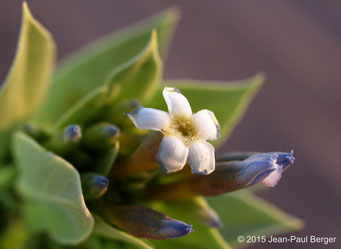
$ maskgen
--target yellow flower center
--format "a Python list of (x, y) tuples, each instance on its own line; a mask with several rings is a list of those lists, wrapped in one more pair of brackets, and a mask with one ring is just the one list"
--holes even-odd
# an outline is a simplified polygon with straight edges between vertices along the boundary
[(199, 138), (199, 134), (198, 130), (193, 121), (191, 117), (189, 117), (182, 115), (174, 115), (170, 117), (172, 118), (171, 119), (169, 128), (165, 131), (164, 131), (166, 135), (175, 135), (183, 140), (184, 144), (188, 146), (193, 140), (198, 140)]

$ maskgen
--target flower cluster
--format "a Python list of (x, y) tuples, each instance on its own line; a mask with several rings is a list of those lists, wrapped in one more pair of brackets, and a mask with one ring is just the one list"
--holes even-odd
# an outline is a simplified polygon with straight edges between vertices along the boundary
[[(121, 243), (128, 243), (144, 249), (159, 248), (209, 248), (224, 249), (229, 248), (218, 231), (222, 224), (228, 222), (232, 230), (241, 228), (249, 234), (267, 230), (271, 227), (297, 228), (286, 216), (282, 217), (264, 202), (254, 201), (251, 193), (244, 191), (229, 195), (224, 194), (261, 184), (273, 188), (295, 159), (293, 153), (277, 152), (262, 153), (250, 152), (231, 152), (217, 156), (213, 141), (219, 139), (223, 141), (246, 108), (246, 104), (262, 84), (264, 77), (260, 74), (237, 85), (221, 84), (214, 86), (210, 82), (204, 85), (173, 83), (179, 88), (161, 86), (162, 66), (161, 58), (166, 49), (177, 20), (177, 12), (173, 9), (156, 16), (136, 27), (112, 36), (71, 58), (52, 76), (55, 54), (55, 44), (52, 37), (32, 15), (24, 1), (22, 27), (16, 59), (0, 93), (0, 248), (33, 248), (37, 249), (56, 248), (127, 248)], [(254, 217), (258, 227), (251, 231), (244, 217), (245, 209), (249, 219)], [(260, 225), (259, 214), (270, 219)], [(163, 102), (162, 94), (169, 112), (162, 111)], [(225, 235), (228, 241), (236, 239), (230, 235)], [(46, 87), (50, 77), (54, 80), (50, 86)], [(219, 196), (215, 200), (205, 196)], [(229, 207), (227, 219), (225, 207)], [(235, 224), (231, 224), (232, 218), (236, 218)], [(29, 221), (30, 227), (23, 220)], [(244, 219), (241, 225), (239, 218)]]

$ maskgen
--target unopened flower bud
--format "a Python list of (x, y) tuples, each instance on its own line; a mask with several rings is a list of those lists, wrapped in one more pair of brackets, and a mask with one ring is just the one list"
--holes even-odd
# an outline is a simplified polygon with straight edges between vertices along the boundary
[(207, 176), (193, 176), (186, 177), (174, 183), (155, 186), (150, 186), (147, 194), (147, 198), (154, 199), (182, 199), (200, 195), (213, 196), (246, 188), (255, 184), (260, 183), (271, 187), (275, 186), (281, 177), (284, 166), (288, 167), (293, 161), (293, 157), (291, 153), (283, 153), (275, 152), (273, 153), (263, 153), (253, 155), (242, 161), (231, 161), (218, 163), (215, 172)]
[[(225, 154), (224, 154), (216, 158), (216, 162), (238, 161), (241, 161), (246, 159), (253, 155), (258, 154), (262, 154), (258, 152), (230, 152)], [(277, 154), (277, 159), (276, 163), (282, 166), (283, 167), (283, 171), (287, 169), (288, 167), (292, 165), (295, 159), (293, 155), (293, 151), (289, 152), (291, 153), (281, 152), (270, 152), (265, 154), (272, 155)]]
[(111, 223), (117, 226), (133, 235), (137, 237), (142, 238), (157, 240), (161, 240), (177, 238), (185, 236), (189, 233), (193, 231), (192, 226), (180, 221), (173, 219), (162, 213), (155, 211), (151, 209), (139, 206), (120, 206), (104, 203), (98, 205), (98, 209), (102, 216)]
[(78, 147), (82, 138), (82, 133), (81, 128), (77, 125), (69, 125), (64, 129), (62, 133), (58, 133), (52, 136), (44, 145), (47, 149), (52, 151), (62, 156), (67, 156), (73, 153)]
[(83, 195), (86, 200), (90, 200), (99, 198), (104, 195), (108, 188), (109, 182), (109, 180), (103, 176), (93, 173), (83, 173), (81, 176), (81, 180)]
[(63, 136), (63, 140), (65, 144), (75, 144), (79, 142), (82, 136), (81, 128), (77, 125), (68, 125), (64, 130)]
[(96, 151), (101, 151), (109, 149), (115, 146), (115, 143), (119, 135), (120, 131), (118, 127), (109, 123), (99, 123), (89, 128), (84, 132), (83, 143), (84, 147), (91, 150)]
[(277, 158), (276, 163), (283, 167), (283, 171), (284, 171), (288, 168), (294, 163), (295, 157), (293, 155), (293, 151), (289, 152), (291, 153), (280, 152), (276, 152), (268, 153), (269, 154), (277, 154)]

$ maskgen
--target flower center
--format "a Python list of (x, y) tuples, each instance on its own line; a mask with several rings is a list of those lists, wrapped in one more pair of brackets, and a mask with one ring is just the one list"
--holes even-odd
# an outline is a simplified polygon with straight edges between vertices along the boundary
[(189, 117), (181, 115), (173, 115), (171, 118), (170, 126), (169, 131), (170, 134), (178, 135), (184, 142), (187, 146), (191, 141), (198, 139), (199, 135), (198, 130), (193, 121), (191, 117)]

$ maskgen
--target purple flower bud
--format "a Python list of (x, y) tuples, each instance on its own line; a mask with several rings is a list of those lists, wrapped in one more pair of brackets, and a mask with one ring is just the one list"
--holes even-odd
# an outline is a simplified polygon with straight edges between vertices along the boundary
[(104, 195), (108, 188), (109, 182), (109, 180), (103, 176), (93, 173), (85, 173), (81, 175), (81, 180), (83, 193), (86, 200), (90, 200), (98, 198)]
[(97, 210), (103, 217), (111, 223), (119, 227), (137, 237), (142, 238), (157, 240), (173, 239), (185, 236), (191, 232), (193, 233), (192, 226), (178, 220), (173, 219), (164, 214), (148, 208), (140, 206), (120, 206), (102, 202), (98, 204)]
[(148, 189), (147, 198), (152, 199), (184, 199), (199, 195), (210, 196), (217, 195), (242, 189), (258, 183), (262, 183), (266, 186), (273, 187), (277, 184), (282, 175), (283, 170), (287, 168), (293, 163), (294, 159), (292, 153), (274, 152), (269, 153), (263, 153), (255, 154), (242, 161), (233, 161), (221, 162), (216, 165), (216, 170), (211, 174), (207, 176), (192, 175), (185, 177), (178, 181), (173, 183), (160, 185), (156, 186), (151, 184)]
[(261, 181), (270, 175), (274, 171), (276, 170), (276, 164), (277, 154), (268, 154), (262, 153), (253, 155), (246, 159), (240, 162), (234, 162), (241, 165), (242, 169), (236, 177), (236, 181), (240, 184), (244, 186), (250, 186), (255, 184)]
[(64, 129), (63, 138), (64, 142), (67, 143), (76, 143), (81, 139), (82, 135), (81, 129), (80, 126), (76, 125), (69, 125)]
[(293, 155), (293, 150), (289, 153), (281, 152), (277, 152), (267, 153), (270, 154), (277, 154), (277, 159), (276, 163), (283, 167), (283, 171), (284, 171), (288, 168), (294, 163), (295, 157)]
[(165, 219), (167, 220), (162, 220), (160, 223), (161, 229), (160, 227), (159, 234), (163, 237), (165, 237), (171, 239), (182, 237), (183, 237), (190, 233), (191, 232), (193, 232), (192, 226), (180, 221), (172, 219)]
[(247, 181), (251, 179), (248, 185), (250, 186), (260, 182), (266, 186), (273, 187), (277, 184), (281, 177), (283, 171), (293, 164), (295, 159), (293, 156), (293, 152), (289, 153), (279, 152), (272, 152), (266, 153), (256, 154), (241, 162), (247, 165), (243, 169), (238, 175), (241, 181)]

